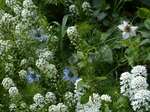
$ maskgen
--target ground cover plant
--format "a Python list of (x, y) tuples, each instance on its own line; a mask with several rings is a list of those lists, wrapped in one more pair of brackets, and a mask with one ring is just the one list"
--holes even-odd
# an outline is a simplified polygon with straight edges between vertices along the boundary
[(150, 107), (149, 73), (150, 69), (150, 4), (149, 0), (1, 0), (0, 3), (0, 83), (0, 111), (3, 112), (150, 112)]

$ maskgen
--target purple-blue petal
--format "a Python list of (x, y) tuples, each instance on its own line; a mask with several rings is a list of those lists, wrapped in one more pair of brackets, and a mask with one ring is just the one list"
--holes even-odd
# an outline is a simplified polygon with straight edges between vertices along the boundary
[(37, 38), (39, 39), (38, 40), (41, 42), (43, 41), (43, 37), (41, 36)]
[(40, 26), (37, 30), (41, 31), (42, 33), (43, 27), (44, 26)]
[(69, 70), (63, 70), (63, 72), (66, 76), (67, 75), (69, 74)]
[(78, 78), (75, 74), (71, 79), (70, 79), (72, 83), (75, 83)]
[(44, 39), (48, 38), (50, 37), (46, 35), (42, 35), (43, 40)]
[(67, 75), (63, 77), (62, 80), (66, 81), (69, 80), (69, 76)]
[(33, 70), (29, 70), (30, 74), (34, 74), (34, 71)]
[(41, 75), (40, 74), (36, 74), (36, 77), (40, 77)]
[(25, 77), (27, 78), (25, 79), (29, 79), (28, 80), (32, 77), (29, 75)]
[(28, 83), (32, 83), (33, 81), (33, 79), (31, 77), (29, 80), (28, 78)]
[(39, 78), (38, 77), (34, 79), (36, 80), (34, 81), (39, 82)]

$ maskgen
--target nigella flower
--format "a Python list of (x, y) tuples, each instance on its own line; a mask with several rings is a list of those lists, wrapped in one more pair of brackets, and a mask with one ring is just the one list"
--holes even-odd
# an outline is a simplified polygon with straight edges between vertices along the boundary
[(40, 75), (38, 74), (34, 74), (34, 72), (35, 71), (31, 70), (28, 72), (32, 75), (28, 75), (26, 78), (28, 81), (28, 83), (32, 83), (34, 81), (39, 82), (39, 79)]
[(119, 29), (123, 31), (122, 35), (124, 40), (125, 39), (126, 39), (130, 36), (136, 36), (136, 32), (134, 31), (139, 27), (135, 26), (131, 26), (125, 21), (123, 21), (123, 24), (119, 25), (118, 26)]
[(73, 70), (71, 69), (69, 70), (63, 70), (63, 73), (66, 75), (61, 79), (65, 81), (71, 80), (72, 83), (75, 83), (78, 78), (74, 73), (73, 75)]
[(42, 35), (43, 30), (43, 26), (41, 26), (36, 30), (29, 30), (31, 38), (32, 37), (33, 38), (37, 38), (40, 42), (47, 38), (48, 38), (50, 37), (46, 35)]

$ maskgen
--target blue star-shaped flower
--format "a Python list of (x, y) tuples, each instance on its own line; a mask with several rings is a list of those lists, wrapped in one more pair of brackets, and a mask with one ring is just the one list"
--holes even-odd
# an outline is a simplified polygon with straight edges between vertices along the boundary
[(65, 81), (71, 80), (72, 83), (75, 83), (78, 78), (74, 73), (73, 75), (73, 70), (72, 69), (70, 70), (63, 70), (63, 73), (66, 75), (61, 79)]
[(41, 26), (36, 30), (29, 30), (31, 38), (32, 37), (33, 38), (37, 38), (40, 42), (47, 38), (48, 38), (50, 37), (46, 35), (42, 35), (43, 30), (43, 26)]
[(28, 83), (32, 83), (34, 81), (39, 82), (39, 79), (40, 75), (38, 74), (34, 74), (34, 72), (35, 71), (31, 70), (29, 71), (31, 75), (29, 75), (25, 78), (28, 80)]

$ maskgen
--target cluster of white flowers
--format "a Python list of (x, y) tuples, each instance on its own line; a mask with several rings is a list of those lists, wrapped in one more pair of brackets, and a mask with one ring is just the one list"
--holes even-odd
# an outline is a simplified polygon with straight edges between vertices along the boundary
[(44, 103), (44, 97), (39, 93), (38, 93), (34, 95), (33, 99), (36, 104), (39, 105)]
[(15, 85), (13, 81), (11, 80), (13, 79), (8, 78), (4, 78), (2, 82), (3, 87), (8, 90), (9, 89), (11, 88), (9, 87), (14, 87)]
[(15, 87), (10, 87), (9, 92), (9, 93), (11, 97), (15, 97), (20, 94), (19, 93), (19, 92), (17, 88)]
[(121, 93), (126, 96), (129, 97), (129, 98), (131, 102), (132, 107), (134, 111), (141, 112), (146, 111), (150, 109), (150, 106), (148, 102), (150, 101), (150, 96), (149, 98), (150, 92), (150, 91), (147, 90), (148, 85), (146, 81), (147, 80), (146, 75), (147, 77), (147, 71), (145, 67), (140, 65), (138, 65), (132, 68), (131, 73), (127, 72), (122, 73), (120, 78), (121, 82), (120, 81), (121, 89)]
[(10, 111), (16, 111), (17, 107), (15, 103), (11, 103), (9, 106)]
[(11, 44), (10, 40), (0, 40), (0, 54), (3, 54), (3, 52), (7, 52), (12, 48), (12, 44)]
[(20, 65), (21, 66), (25, 66), (28, 62), (28, 60), (24, 58), (24, 59), (21, 60)]
[(54, 94), (54, 93), (51, 92), (47, 92), (45, 96), (45, 102), (44, 100), (45, 104), (55, 104), (56, 102), (56, 98)]
[(18, 72), (21, 79), (25, 79), (26, 75), (27, 77), (27, 72), (24, 70), (22, 70)]
[(58, 103), (57, 105), (52, 105), (50, 106), (48, 111), (51, 112), (68, 112), (67, 108), (68, 110), (68, 107), (62, 103)]
[(56, 78), (57, 72), (57, 70), (54, 64), (50, 64), (46, 61), (43, 59), (38, 59), (36, 62), (36, 66), (44, 73), (46, 74), (46, 77), (51, 78)]
[(100, 99), (106, 102), (111, 102), (112, 101), (110, 96), (106, 94), (105, 94), (101, 96)]
[(30, 110), (33, 112), (40, 112), (40, 110), (45, 106), (43, 104), (39, 104), (39, 105), (35, 103), (34, 103), (30, 105)]
[(82, 8), (86, 15), (91, 15), (93, 11), (91, 9), (91, 5), (87, 2), (83, 2), (82, 7)]
[(36, 8), (36, 7), (32, 1), (33, 0), (24, 0), (23, 3), (23, 7), (26, 8)]
[(42, 59), (46, 60), (47, 61), (52, 61), (53, 59), (53, 52), (49, 51), (45, 51), (45, 52), (40, 53), (39, 58)]
[(72, 27), (68, 27), (67, 32), (67, 34), (70, 39), (72, 44), (76, 46), (77, 49), (80, 45), (82, 41), (83, 40), (79, 37), (78, 32), (76, 28), (76, 26), (70, 26)]
[(69, 6), (69, 12), (76, 15), (80, 15), (79, 14), (77, 7), (76, 8), (75, 4), (73, 4)]

